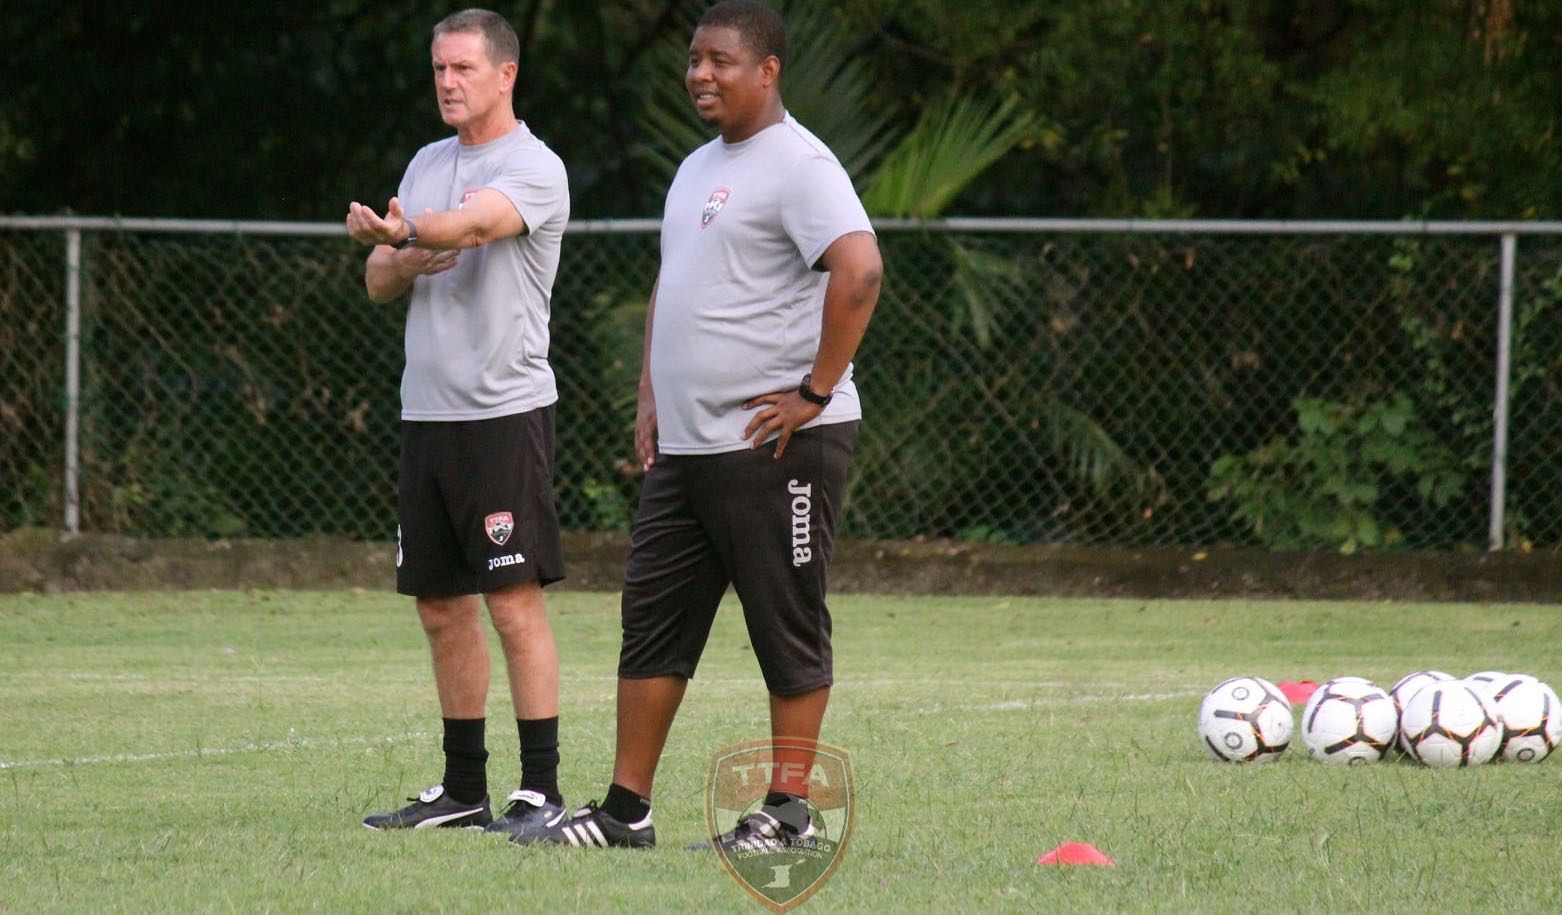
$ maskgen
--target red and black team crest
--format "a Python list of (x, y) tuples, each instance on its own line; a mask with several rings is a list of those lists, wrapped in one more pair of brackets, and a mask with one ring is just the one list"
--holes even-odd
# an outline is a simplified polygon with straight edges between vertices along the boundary
[(720, 187), (713, 192), (704, 207), (701, 216), (701, 225), (702, 229), (708, 226), (720, 212), (731, 195), (731, 190), (727, 187)]
[(499, 546), (503, 546), (511, 536), (514, 526), (513, 515), (509, 512), (499, 512), (488, 515), (484, 520), (485, 531), (490, 540)]

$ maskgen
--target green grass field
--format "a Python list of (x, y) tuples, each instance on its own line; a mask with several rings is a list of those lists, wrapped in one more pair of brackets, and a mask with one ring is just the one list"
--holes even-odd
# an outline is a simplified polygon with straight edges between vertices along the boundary
[[(1276, 681), (1359, 673), (1386, 685), (1415, 668), (1518, 670), (1562, 684), (1562, 607), (841, 597), (835, 601), (837, 680), (824, 740), (853, 753), (859, 818), (843, 865), (802, 911), (1121, 911), (1537, 912), (1562, 910), (1562, 760), (1436, 772), (1397, 762), (1346, 770), (1310, 762), (1299, 744), (1269, 767), (1215, 763), (1193, 734), (1200, 695), (1228, 674), (1257, 673)], [(464, 831), (372, 833), (358, 821), (439, 779), (438, 720), (424, 642), (407, 600), (382, 593), (254, 592), (0, 597), (0, 911), (764, 911), (708, 856), (681, 849), (704, 834), (703, 780), (714, 749), (766, 735), (764, 694), (735, 603), (726, 606), (672, 736), (659, 778), (655, 812), (662, 846), (650, 852), (525, 849)], [(564, 661), (563, 785), (570, 804), (600, 796), (610, 775), (617, 596), (559, 592), (549, 602)], [(501, 797), (519, 776), (507, 693), (498, 667), (490, 707), (490, 789)], [(1090, 841), (1118, 861), (1116, 869), (1038, 868), (1036, 857), (1063, 841)]]

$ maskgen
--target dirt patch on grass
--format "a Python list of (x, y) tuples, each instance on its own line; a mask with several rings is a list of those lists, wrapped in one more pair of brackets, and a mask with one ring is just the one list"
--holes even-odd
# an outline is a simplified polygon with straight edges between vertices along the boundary
[[(1343, 555), (1332, 553), (1278, 553), (1259, 550), (1175, 548), (1136, 549), (1048, 546), (996, 546), (943, 541), (913, 542), (846, 541), (839, 545), (831, 573), (832, 591), (843, 592), (1174, 598), (1262, 598), (1514, 602), (1562, 602), (1562, 552), (1392, 552)], [(262, 588), (394, 590), (394, 544), (324, 539), (289, 540), (146, 540), (94, 534), (65, 539), (52, 530), (24, 529), (0, 537), (0, 592)], [(629, 545), (622, 535), (570, 534), (565, 538), (570, 577), (560, 588), (617, 591)]]

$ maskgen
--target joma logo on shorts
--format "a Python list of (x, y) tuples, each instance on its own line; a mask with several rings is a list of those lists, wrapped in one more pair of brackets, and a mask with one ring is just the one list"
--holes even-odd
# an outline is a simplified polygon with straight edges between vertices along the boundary
[(488, 560), (488, 570), (492, 571), (497, 568), (522, 564), (526, 561), (521, 553), (493, 557)]
[(800, 567), (812, 560), (811, 541), (811, 484), (800, 484), (795, 479), (789, 482), (787, 490), (793, 497), (791, 503), (792, 561), (793, 567)]

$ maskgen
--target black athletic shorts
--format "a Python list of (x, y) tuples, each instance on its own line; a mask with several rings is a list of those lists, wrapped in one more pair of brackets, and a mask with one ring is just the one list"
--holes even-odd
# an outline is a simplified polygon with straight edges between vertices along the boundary
[(564, 578), (563, 551), (553, 493), (555, 408), (553, 404), (524, 413), (477, 421), (403, 421), (398, 493), (397, 591), (419, 597), (442, 597), (485, 593), (533, 579), (547, 585)]
[(788, 697), (832, 684), (831, 617), (826, 605), (827, 569), (859, 423), (854, 421), (813, 427), (794, 433), (780, 461), (773, 458), (774, 442), (753, 450), (694, 456), (659, 456), (646, 475), (633, 532), (622, 600), (623, 641), (618, 675), (627, 679), (694, 674), (724, 592), (732, 583), (742, 604), (749, 637), (769, 692)]

